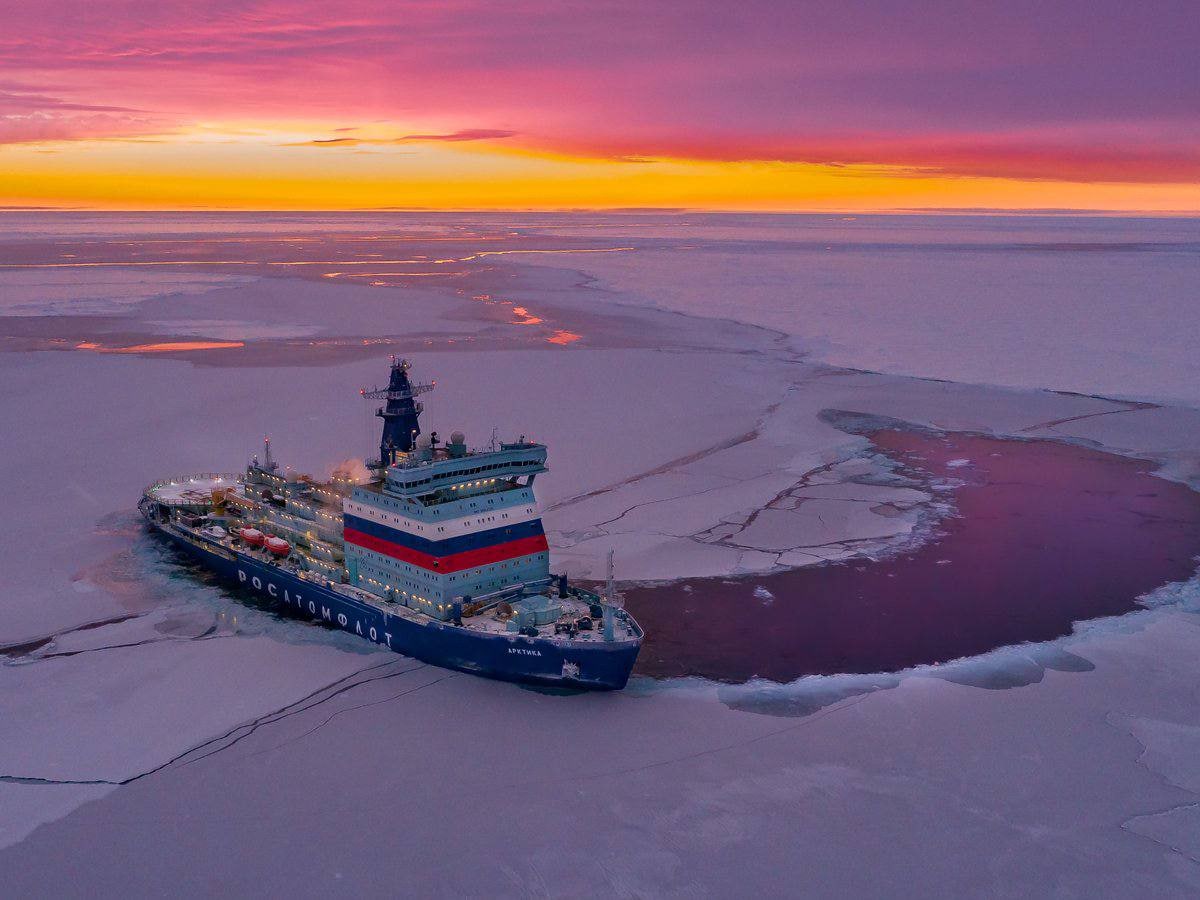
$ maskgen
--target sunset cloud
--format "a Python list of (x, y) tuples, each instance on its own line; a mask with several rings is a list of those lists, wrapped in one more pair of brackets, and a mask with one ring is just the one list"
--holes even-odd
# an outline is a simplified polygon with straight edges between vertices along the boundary
[[(330, 147), (347, 146), (399, 144), (423, 142), (457, 142), (498, 140), (514, 136), (517, 132), (505, 130), (476, 128), (460, 130), (448, 133), (436, 134), (412, 134), (391, 138), (347, 137), (329, 138), (287, 143), (285, 146), (323, 146)], [(334, 129), (334, 131), (349, 131), (357, 129)]]
[(1081, 183), (1188, 183), (1200, 180), (1200, 62), (1200, 18), (1190, 4), (1169, 2), (931, 0), (918, 7), (881, 0), (851, 4), (706, 0), (686, 4), (623, 2), (587, 4), (516, 1), (500, 9), (482, 0), (404, 3), (298, 0), (167, 0), (163, 2), (46, 0), (10, 8), (0, 40), (0, 69), (12, 83), (0, 83), (0, 144), (192, 133), (221, 122), (259, 125), (272, 145), (362, 149), (392, 144), (493, 147), (501, 151), (618, 161), (686, 160), (887, 167), (898, 177), (990, 178)]
[(514, 136), (516, 132), (508, 130), (476, 128), (477, 129), (464, 129), (448, 133), (436, 134), (412, 134), (402, 137), (398, 141), (443, 141), (450, 142), (492, 140), (502, 139)]
[(141, 110), (116, 105), (82, 102), (42, 92), (32, 86), (14, 82), (0, 83), (0, 144), (101, 139), (142, 135), (157, 130), (154, 118)]

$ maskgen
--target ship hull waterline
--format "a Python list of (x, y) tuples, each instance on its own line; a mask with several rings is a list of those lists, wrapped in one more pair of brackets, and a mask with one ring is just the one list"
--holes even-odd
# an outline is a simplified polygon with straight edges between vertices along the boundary
[[(640, 648), (639, 640), (566, 646), (560, 642), (511, 634), (484, 633), (437, 621), (417, 622), (384, 611), (316, 583), (301, 578), (255, 557), (216, 546), (211, 548), (153, 522), (150, 527), (177, 548), (225, 580), (261, 596), (293, 616), (336, 627), (391, 650), (433, 665), (509, 682), (594, 690), (619, 690), (624, 688)], [(578, 667), (578, 674), (564, 674), (572, 666)]]

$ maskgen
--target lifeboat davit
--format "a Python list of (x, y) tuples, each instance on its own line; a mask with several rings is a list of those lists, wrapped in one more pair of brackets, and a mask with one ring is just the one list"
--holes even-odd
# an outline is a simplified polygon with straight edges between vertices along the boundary
[(265, 546), (268, 551), (277, 556), (286, 556), (290, 551), (290, 545), (286, 540), (273, 536), (265, 539)]
[(242, 528), (238, 534), (244, 542), (252, 546), (263, 546), (266, 540), (264, 533), (257, 529), (251, 528)]

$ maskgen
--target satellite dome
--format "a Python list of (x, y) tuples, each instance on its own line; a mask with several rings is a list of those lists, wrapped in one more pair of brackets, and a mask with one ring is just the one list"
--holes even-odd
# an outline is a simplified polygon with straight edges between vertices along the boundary
[(454, 431), (451, 435), (450, 442), (456, 444), (465, 444), (465, 435), (460, 431)]
[(432, 441), (430, 435), (422, 435), (417, 438), (415, 446), (419, 449), (429, 449), (432, 445)]

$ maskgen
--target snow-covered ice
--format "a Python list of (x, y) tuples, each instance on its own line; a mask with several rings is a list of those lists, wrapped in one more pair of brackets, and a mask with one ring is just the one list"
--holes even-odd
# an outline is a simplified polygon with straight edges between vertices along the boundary
[[(838, 224), (770, 218), (665, 220), (623, 233), (619, 216), (603, 236), (636, 246), (633, 252), (479, 259), (466, 286), (365, 287), (295, 272), (137, 274), (108, 289), (115, 268), (40, 280), (0, 269), (0, 306), (45, 330), (120, 327), (128, 333), (244, 340), (247, 348), (191, 357), (63, 352), (0, 352), (0, 421), (5, 508), (0, 525), (0, 646), (45, 643), (0, 665), (0, 874), (12, 896), (203, 892), (386, 895), (937, 895), (1194, 896), (1200, 889), (1196, 685), (1200, 672), (1200, 597), (1193, 582), (1161, 589), (1142, 613), (1082, 624), (1066, 639), (908, 671), (807, 678), (792, 684), (638, 680), (622, 695), (555, 696), (442, 671), (247, 605), (180, 568), (139, 530), (131, 508), (146, 481), (175, 471), (237, 469), (266, 432), (286, 462), (313, 472), (369, 450), (375, 424), (352, 392), (379, 379), (383, 348), (324, 358), (320, 340), (360, 343), (380, 332), (410, 340), (418, 375), (438, 378), (429, 424), (485, 443), (494, 425), (548, 441), (551, 471), (538, 481), (557, 565), (594, 577), (611, 547), (625, 580), (752, 574), (896, 547), (947, 510), (938, 485), (907, 482), (851, 423), (892, 419), (938, 429), (1067, 441), (1156, 461), (1176, 481), (1200, 480), (1200, 419), (1193, 353), (1195, 254), (1185, 248), (1195, 223), (964, 222)], [(344, 218), (216, 217), (207, 228), (319, 235)], [(106, 235), (112, 220), (25, 220), (8, 234)], [(447, 224), (365, 215), (357, 227), (441, 235)], [(578, 217), (561, 216), (521, 240), (579, 239)], [(133, 215), (130, 233), (196, 229)], [(544, 333), (513, 319), (514, 303), (549, 322)], [(558, 329), (582, 336), (565, 347), (544, 341)], [(790, 602), (761, 584), (760, 604)], [(1161, 247), (1136, 254), (1115, 246), (1132, 241)], [(75, 321), (100, 313), (120, 326)]]
[(1200, 361), (1194, 347), (1200, 312), (1193, 295), (1200, 278), (1200, 220), (1193, 218), (1129, 219), (979, 216), (859, 216), (853, 222), (825, 216), (759, 217), (754, 223), (719, 217), (664, 232), (610, 233), (637, 246), (636, 252), (574, 258), (532, 257), (528, 264), (580, 268), (629, 302), (752, 323), (790, 334), (806, 354), (832, 364), (875, 371), (1028, 388), (1048, 388), (1123, 397), (1166, 399), (1192, 405), (1200, 402)]
[(102, 269), (14, 269), (0, 272), (0, 316), (84, 315), (115, 315), (130, 309), (149, 299), (178, 297), (191, 294), (203, 295), (221, 287), (250, 284), (254, 279), (234, 275), (153, 271), (113, 267)]

